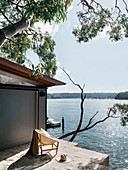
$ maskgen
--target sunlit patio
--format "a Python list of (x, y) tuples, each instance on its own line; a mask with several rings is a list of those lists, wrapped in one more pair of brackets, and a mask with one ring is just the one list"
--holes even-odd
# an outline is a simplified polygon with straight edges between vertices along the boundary
[[(28, 149), (30, 144), (23, 145), (13, 148), (6, 150), (0, 152), (0, 168), (1, 170), (12, 169), (16, 169), (20, 170), (21, 169), (25, 169), (30, 170), (28, 169), (49, 170), (75, 170), (79, 170), (77, 169), (84, 170), (99, 170), (103, 169), (103, 170), (107, 169), (111, 169), (112, 168), (108, 168), (109, 164), (109, 156), (105, 154), (100, 153), (93, 151), (88, 150), (77, 147), (78, 145), (75, 143), (68, 142), (66, 141), (60, 140), (59, 150), (57, 155), (55, 155), (55, 151), (48, 152), (43, 154), (44, 155), (32, 156), (28, 156), (24, 157), (23, 155), (27, 152)], [(69, 157), (71, 161), (69, 162), (59, 162), (56, 160), (62, 153), (66, 153), (68, 157)]]

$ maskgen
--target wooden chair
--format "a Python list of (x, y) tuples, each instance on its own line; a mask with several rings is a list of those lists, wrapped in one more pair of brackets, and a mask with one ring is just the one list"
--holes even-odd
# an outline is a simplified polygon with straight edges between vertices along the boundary
[[(39, 143), (38, 147), (40, 147), (41, 151), (41, 156), (43, 153), (43, 151), (47, 151), (56, 150), (56, 155), (58, 152), (59, 142), (60, 141), (49, 134), (43, 129), (41, 130), (35, 129), (35, 130), (38, 134)], [(46, 147), (48, 148), (43, 149), (43, 146)]]

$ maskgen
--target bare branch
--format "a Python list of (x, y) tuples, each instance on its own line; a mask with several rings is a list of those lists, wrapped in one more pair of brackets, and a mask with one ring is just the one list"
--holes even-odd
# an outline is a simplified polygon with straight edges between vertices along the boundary
[[(84, 95), (83, 90), (83, 89), (85, 85), (84, 85), (82, 89), (80, 85), (75, 83), (71, 78), (68, 73), (64, 70), (64, 68), (62, 69), (64, 72), (68, 77), (72, 83), (80, 88), (81, 92), (81, 106), (80, 104), (81, 111), (80, 120), (76, 130), (66, 134), (58, 138), (61, 139), (62, 139), (71, 135), (73, 135), (69, 141), (70, 141), (72, 142), (78, 133), (88, 130), (92, 128), (98, 124), (103, 122), (109, 118), (112, 117), (113, 119), (115, 114), (114, 110), (115, 112), (114, 108), (115, 109), (114, 107), (110, 108), (109, 109), (107, 115), (104, 119), (98, 121), (92, 124), (92, 121), (94, 118), (98, 113), (98, 111), (91, 117), (87, 125), (82, 129), (80, 129), (82, 124), (84, 111), (84, 107), (83, 106), (85, 98), (86, 95)], [(112, 111), (112, 115), (111, 113)]]
[(96, 3), (94, 4), (98, 4), (96, 5), (98, 6), (102, 9), (103, 9), (102, 5), (94, 0), (91, 1)]
[(95, 9), (85, 0), (81, 0), (81, 2), (83, 6), (87, 6), (89, 10), (90, 9)]
[[(106, 117), (96, 122), (91, 125), (93, 119), (98, 113), (97, 111), (90, 119), (88, 123), (84, 128), (79, 130), (77, 133), (79, 133), (90, 129), (96, 126), (96, 125), (101, 123), (105, 121), (110, 118), (120, 118), (120, 116), (115, 116), (115, 113), (113, 112), (114, 106), (110, 108), (109, 109)], [(67, 137), (75, 133), (75, 131), (73, 131), (71, 132), (66, 134), (61, 136), (61, 137), (58, 138), (61, 139), (62, 139)]]
[(126, 11), (128, 12), (128, 6), (125, 0), (122, 1), (124, 2)]
[(98, 110), (92, 117), (91, 119), (90, 117), (90, 119), (87, 126), (85, 127), (87, 127), (91, 124), (93, 119), (98, 113)]
[(115, 3), (115, 8), (117, 5), (118, 0), (116, 0)]
[(66, 75), (67, 75), (70, 80), (74, 85), (78, 86), (78, 87), (81, 91), (81, 104), (80, 105), (81, 111), (79, 123), (76, 130), (73, 135), (69, 141), (71, 141), (72, 142), (76, 136), (81, 127), (83, 119), (84, 109), (83, 105), (84, 103), (85, 98), (83, 97), (85, 97), (84, 94), (84, 90), (83, 90), (85, 85), (84, 84), (83, 88), (78, 84), (77, 84), (73, 81), (69, 75), (64, 69), (63, 67), (62, 71), (63, 70)]
[(26, 31), (25, 29), (26, 34), (29, 35), (33, 35), (33, 33), (28, 33), (27, 29)]
[[(88, 125), (82, 129), (79, 130), (78, 133), (88, 130), (92, 128), (98, 124), (99, 124), (105, 121), (109, 118), (112, 117), (110, 118), (115, 118), (111, 116), (108, 116), (103, 119), (98, 121), (91, 126), (88, 127)], [(73, 131), (71, 132), (66, 134), (58, 138), (61, 139), (65, 138), (75, 133), (75, 131)]]
[(120, 116), (110, 116), (113, 118), (120, 118)]
[(85, 87), (85, 83), (83, 86), (83, 90)]
[(20, 1), (16, 4), (18, 4), (22, 1), (20, 0), (18, 0)]
[(98, 121), (92, 125), (86, 128), (84, 128), (81, 130), (80, 131), (80, 132), (84, 131), (84, 129), (88, 130), (92, 128), (98, 124), (103, 122), (112, 116), (108, 116), (103, 119)]
[(11, 24), (13, 24), (4, 13), (0, 8), (0, 11), (6, 20)]
[(87, 95), (88, 94), (84, 94), (83, 98), (84, 96), (84, 101), (85, 99)]
[(64, 72), (68, 77), (69, 79), (72, 83), (80, 88), (80, 90), (83, 90), (81, 86), (80, 85), (75, 83), (71, 78), (67, 72), (66, 72), (64, 68), (62, 68), (62, 72), (63, 70)]
[(17, 3), (13, 2), (10, 0), (7, 1), (9, 2), (14, 5), (15, 5), (21, 8), (26, 7), (24, 6), (19, 5), (21, 1), (22, 0), (18, 0), (20, 1)]
[(117, 21), (120, 16), (121, 10), (117, 4), (118, 0), (116, 0), (115, 7), (116, 8), (119, 10), (118, 15), (116, 19)]
[[(86, 1), (88, 0), (81, 0), (81, 3), (83, 7), (84, 12), (85, 11), (84, 15), (87, 15), (90, 11), (91, 10), (92, 10), (94, 14), (99, 15), (104, 12), (106, 13), (106, 10), (101, 4), (94, 0), (91, 0), (90, 4), (89, 2)], [(118, 11), (117, 16), (115, 16), (115, 20), (113, 17), (109, 16), (109, 19), (103, 18), (102, 19), (106, 22), (110, 24), (112, 24), (118, 21), (119, 17), (120, 17), (121, 11), (120, 7), (118, 5), (118, 0), (116, 0), (115, 3), (115, 9), (119, 10)], [(125, 0), (123, 0), (123, 1), (125, 5), (127, 13), (128, 12), (127, 3), (126, 4)], [(114, 12), (113, 13), (114, 15)], [(112, 20), (109, 20), (110, 19)]]

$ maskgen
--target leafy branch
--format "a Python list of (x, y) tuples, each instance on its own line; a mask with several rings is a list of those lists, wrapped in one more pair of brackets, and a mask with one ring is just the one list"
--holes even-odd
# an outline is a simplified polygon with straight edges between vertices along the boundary
[(127, 4), (125, 0), (122, 0), (123, 5), (124, 4), (126, 13), (124, 12), (118, 4), (118, 0), (116, 0), (114, 5), (113, 8), (109, 9), (106, 8), (101, 5), (101, 4), (94, 0), (88, 1), (90, 0), (81, 0), (81, 4), (83, 8), (84, 9), (80, 11), (77, 13), (78, 21), (79, 19), (80, 26), (76, 27), (74, 27), (72, 32), (77, 39), (78, 42), (85, 42), (85, 43), (97, 36), (101, 31), (102, 33), (105, 27), (109, 28), (107, 32), (106, 33), (111, 41), (118, 41), (123, 39), (123, 37), (127, 38), (128, 36), (128, 16), (126, 15), (128, 12), (128, 8)]

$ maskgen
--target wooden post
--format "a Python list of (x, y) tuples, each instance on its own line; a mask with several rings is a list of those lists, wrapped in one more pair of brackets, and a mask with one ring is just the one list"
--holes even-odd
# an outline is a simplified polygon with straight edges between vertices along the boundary
[(39, 127), (39, 121), (38, 123), (39, 115), (39, 93), (40, 92), (36, 91), (36, 110), (35, 115), (36, 113), (35, 118), (35, 122), (36, 120), (35, 125), (35, 129), (38, 129)]
[(64, 117), (62, 117), (62, 131), (64, 131)]

